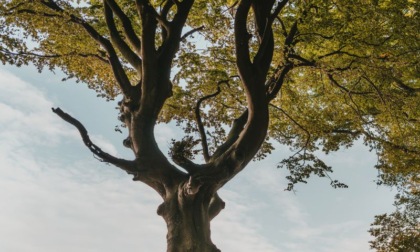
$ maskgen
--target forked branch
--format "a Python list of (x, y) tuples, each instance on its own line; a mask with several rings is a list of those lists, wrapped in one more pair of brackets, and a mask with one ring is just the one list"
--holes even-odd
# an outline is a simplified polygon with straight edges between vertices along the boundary
[(104, 1), (104, 11), (106, 23), (108, 28), (110, 32), (111, 40), (112, 42), (121, 53), (126, 60), (136, 69), (136, 71), (140, 73), (140, 71), (142, 63), (140, 59), (137, 54), (133, 51), (131, 49), (128, 45), (121, 37), (114, 20), (112, 8), (107, 4), (105, 0)]
[(141, 46), (140, 40), (134, 30), (132, 24), (130, 20), (121, 9), (119, 5), (113, 0), (106, 0), (106, 2), (110, 7), (112, 10), (118, 17), (121, 20), (124, 32), (130, 43), (135, 49), (138, 52), (140, 52)]

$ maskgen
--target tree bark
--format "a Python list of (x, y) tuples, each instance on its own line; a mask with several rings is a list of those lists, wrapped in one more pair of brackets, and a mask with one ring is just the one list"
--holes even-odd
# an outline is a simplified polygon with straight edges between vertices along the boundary
[[(167, 252), (215, 252), (220, 251), (213, 243), (211, 239), (210, 222), (214, 215), (217, 215), (224, 206), (224, 202), (217, 196), (212, 195), (210, 188), (197, 187), (191, 184), (191, 179), (181, 183), (174, 192), (166, 196), (165, 200), (159, 207), (157, 213), (163, 217), (167, 225)], [(214, 203), (218, 200), (218, 204)]]

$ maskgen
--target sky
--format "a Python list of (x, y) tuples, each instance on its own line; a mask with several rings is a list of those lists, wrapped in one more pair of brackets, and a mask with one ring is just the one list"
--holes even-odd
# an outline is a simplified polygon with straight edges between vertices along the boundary
[[(162, 218), (155, 213), (161, 199), (157, 193), (140, 182), (132, 182), (132, 177), (116, 168), (96, 160), (84, 145), (77, 130), (50, 111), (52, 107), (59, 107), (82, 122), (88, 130), (93, 142), (109, 153), (128, 159), (133, 158), (121, 144), (126, 135), (113, 131), (118, 124), (116, 102), (110, 102), (98, 97), (82, 83), (62, 82), (63, 75), (58, 71), (38, 73), (34, 67), (28, 66), (19, 68), (0, 65), (0, 251), (11, 252), (111, 252), (166, 251), (166, 226)], [(212, 241), (224, 252), (248, 251), (279, 252), (285, 251), (310, 252), (356, 252), (370, 251), (368, 242), (371, 238), (367, 231), (375, 215), (392, 211), (392, 206), (394, 191), (385, 187), (378, 187), (374, 182), (377, 172), (374, 168), (376, 156), (360, 143), (356, 143), (354, 147), (324, 156), (324, 161), (334, 168), (333, 178), (350, 185), (348, 189), (332, 189), (327, 179), (313, 178), (306, 184), (299, 184), (295, 193), (283, 190), (287, 187), (285, 170), (276, 168), (278, 163), (290, 153), (287, 147), (280, 146), (265, 160), (252, 163), (219, 192), (227, 207), (212, 221)], [(167, 153), (171, 138), (182, 138), (182, 132), (173, 125), (158, 125), (155, 132), (157, 140), (163, 152)]]

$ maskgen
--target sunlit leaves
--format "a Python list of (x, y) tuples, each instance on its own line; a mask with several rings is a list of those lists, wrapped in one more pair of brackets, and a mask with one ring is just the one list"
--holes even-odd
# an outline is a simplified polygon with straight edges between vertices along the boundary
[(390, 214), (384, 214), (376, 216), (373, 224), (372, 222), (372, 227), (369, 231), (371, 235), (375, 237), (375, 240), (370, 242), (371, 244), (371, 248), (381, 251), (387, 252), (402, 251), (416, 251), (420, 249), (420, 194), (418, 190), (418, 183), (416, 188), (411, 188), (409, 192), (403, 192), (398, 194), (395, 199), (396, 211)]
[[(372, 0), (346, 1), (314, 0), (310, 1), (295, 1), (288, 3), (275, 19), (272, 26), (275, 42), (272, 62), (266, 80), (276, 79), (281, 71), (290, 66), (277, 96), (270, 101), (270, 126), (267, 141), (259, 153), (259, 158), (272, 151), (269, 142), (274, 140), (291, 147), (294, 152), (301, 150), (311, 153), (322, 151), (326, 153), (350, 146), (359, 138), (379, 155), (378, 165), (383, 183), (396, 184), (402, 180), (414, 177), (420, 168), (420, 107), (419, 58), (420, 54), (419, 15), (420, 6), (415, 0)], [(195, 0), (182, 34), (188, 34), (182, 38), (178, 52), (172, 63), (172, 97), (167, 100), (159, 116), (161, 122), (176, 121), (191, 138), (198, 139), (195, 110), (198, 100), (220, 88), (220, 93), (201, 104), (200, 113), (212, 151), (225, 140), (225, 132), (236, 118), (245, 111), (247, 103), (240, 77), (237, 72), (233, 27), (237, 1), (217, 0), (213, 1)], [(61, 9), (55, 11), (44, 6), (41, 1), (3, 0), (0, 6), (0, 61), (17, 65), (33, 62), (38, 68), (60, 68), (71, 78), (81, 81), (110, 99), (122, 92), (116, 82), (107, 58), (109, 53), (76, 22), (74, 17), (87, 23), (106, 39), (110, 39), (110, 33), (105, 21), (103, 1), (97, 0), (71, 1), (56, 1)], [(134, 1), (126, 0), (115, 1), (130, 21), (136, 36), (142, 35), (141, 22)], [(251, 58), (259, 50), (260, 42), (254, 21), (254, 16), (251, 11), (247, 18)], [(149, 1), (159, 15), (164, 11), (165, 6), (170, 6), (165, 17), (171, 22), (177, 10), (177, 6), (170, 1)], [(316, 169), (311, 172), (298, 163), (307, 159), (327, 171), (313, 156), (297, 156), (291, 159), (289, 167), (301, 167), (305, 175), (295, 181), (306, 180), (306, 175), (314, 173)], [(117, 49), (117, 55), (132, 85), (139, 83), (141, 77)], [(122, 21), (114, 15), (115, 25), (122, 38), (132, 50), (136, 51), (124, 32)], [(156, 51), (162, 44), (165, 27), (159, 26), (156, 38)]]

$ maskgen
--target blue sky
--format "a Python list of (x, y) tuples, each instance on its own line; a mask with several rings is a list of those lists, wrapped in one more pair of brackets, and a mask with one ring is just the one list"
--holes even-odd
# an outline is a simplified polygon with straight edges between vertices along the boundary
[[(133, 182), (130, 176), (113, 167), (97, 161), (83, 144), (76, 130), (51, 112), (51, 107), (60, 107), (84, 123), (93, 141), (105, 150), (120, 157), (131, 158), (130, 154), (121, 144), (126, 135), (114, 132), (114, 127), (118, 124), (116, 102), (107, 102), (85, 87), (83, 83), (61, 82), (63, 76), (59, 73), (44, 72), (40, 74), (32, 67), (22, 67), (0, 66), (0, 251), (15, 252), (41, 251), (46, 252), (64, 252), (165, 251), (166, 224), (155, 212), (162, 200), (155, 192), (139, 182)], [(327, 163), (335, 168), (334, 177), (350, 185), (348, 189), (332, 189), (326, 179), (313, 178), (308, 185), (298, 185), (296, 194), (286, 191), (285, 171), (276, 168), (277, 164), (289, 153), (286, 147), (279, 146), (273, 154), (263, 161), (251, 163), (244, 171), (222, 189), (220, 195), (226, 202), (226, 207), (212, 223), (212, 235), (214, 243), (223, 251), (251, 251), (278, 252), (283, 251), (316, 252), (338, 251), (342, 252), (369, 251), (369, 235), (367, 231), (374, 215), (391, 211), (394, 192), (388, 188), (378, 187), (374, 182), (377, 172), (373, 167), (377, 158), (361, 144), (357, 142), (353, 148), (333, 153), (325, 157)], [(171, 125), (159, 125), (156, 129), (157, 141), (166, 154), (171, 138), (181, 138), (183, 132)]]

